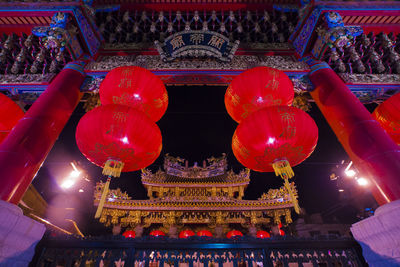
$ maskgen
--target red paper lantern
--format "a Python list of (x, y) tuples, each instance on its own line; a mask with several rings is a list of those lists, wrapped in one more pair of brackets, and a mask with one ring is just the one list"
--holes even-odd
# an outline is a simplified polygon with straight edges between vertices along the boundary
[(125, 238), (135, 238), (135, 231), (131, 230), (128, 230), (124, 232), (123, 235)]
[(396, 143), (400, 145), (400, 93), (398, 93), (391, 97), (377, 107), (372, 114), (373, 116), (380, 124), (386, 131), (389, 135)]
[(295, 176), (291, 166), (295, 166), (309, 157), (314, 150), (316, 146), (318, 138), (318, 129), (313, 119), (305, 112), (295, 107), (289, 106), (272, 106), (257, 111), (251, 114), (239, 124), (233, 136), (232, 147), (235, 157), (245, 166), (256, 171), (267, 172), (274, 172), (284, 179), (284, 184), (289, 193), (296, 212), (300, 214), (300, 208), (298, 204), (297, 199), (287, 179)]
[(125, 67), (118, 67), (109, 72), (101, 84), (99, 90), (100, 100), (103, 105), (114, 104), (121, 104), (133, 107), (143, 112), (154, 121), (158, 121), (164, 114), (168, 105), (168, 95), (164, 84), (159, 78), (148, 70), (137, 66), (129, 66)]
[(8, 134), (17, 123), (24, 115), (24, 113), (22, 109), (13, 101), (5, 95), (1, 93), (0, 94), (0, 142), (1, 142), (5, 139)]
[(180, 232), (179, 237), (180, 238), (187, 238), (195, 235), (195, 233), (193, 231), (189, 230), (184, 230)]
[(227, 238), (231, 238), (236, 237), (243, 236), (243, 235), (240, 231), (236, 230), (233, 230), (227, 233)]
[(285, 234), (285, 232), (284, 231), (280, 229), (279, 231), (281, 236), (284, 236)]
[(207, 230), (201, 230), (197, 232), (197, 236), (204, 237), (211, 237), (213, 236), (211, 232)]
[(263, 239), (266, 238), (270, 238), (270, 234), (266, 231), (261, 230), (257, 231), (256, 235), (258, 239), (259, 238)]
[(154, 231), (150, 232), (150, 235), (155, 237), (164, 236), (165, 236), (165, 233), (163, 231), (157, 230), (153, 230)]
[(123, 162), (123, 167), (121, 171), (128, 172), (142, 169), (153, 163), (160, 154), (162, 146), (162, 140), (161, 133), (157, 125), (141, 112), (133, 108), (127, 106), (112, 104), (98, 107), (85, 114), (80, 120), (76, 130), (76, 140), (79, 149), (90, 161), (99, 166), (104, 167), (107, 162), (115, 163), (116, 162)]
[(318, 129), (313, 119), (305, 112), (297, 108), (290, 106), (275, 106), (268, 107), (253, 113), (239, 124), (233, 136), (232, 147), (234, 153), (239, 162), (245, 166), (253, 170), (263, 172), (270, 172), (277, 171), (274, 165), (277, 161), (286, 160), (291, 166), (295, 166), (305, 160), (314, 150), (316, 146), (318, 138)]
[(250, 69), (242, 73), (233, 79), (226, 92), (225, 97), (225, 105), (228, 113), (235, 121), (239, 123), (253, 112), (268, 106), (285, 105), (291, 105), (294, 97), (294, 90), (292, 82), (285, 73), (276, 69), (261, 66)]

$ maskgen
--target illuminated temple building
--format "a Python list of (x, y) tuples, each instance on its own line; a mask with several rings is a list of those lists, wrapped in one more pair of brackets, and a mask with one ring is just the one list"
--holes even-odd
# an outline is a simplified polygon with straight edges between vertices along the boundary
[[(212, 229), (217, 237), (222, 237), (232, 229), (252, 228), (254, 236), (258, 229), (264, 228), (268, 229), (275, 225), (292, 223), (291, 212), (293, 204), (288, 193), (284, 187), (277, 189), (271, 189), (256, 200), (243, 200), (244, 191), (250, 180), (250, 169), (243, 170), (237, 175), (231, 170), (227, 170), (227, 162), (225, 156), (219, 158), (211, 158), (201, 166), (188, 167), (183, 159), (166, 156), (164, 164), (164, 171), (160, 170), (154, 173), (145, 169), (142, 173), (142, 183), (147, 189), (149, 200), (131, 200), (129, 196), (118, 190), (110, 190), (100, 220), (107, 225), (119, 225), (132, 228), (139, 226), (143, 228), (161, 229), (165, 232), (176, 237), (178, 232), (189, 228), (195, 231), (203, 229)], [(103, 184), (98, 184), (95, 193), (95, 204), (99, 201)]]
[[(0, 266), (67, 266), (136, 266), (162, 265), (177, 266), (351, 266), (400, 266), (400, 181), (400, 151), (398, 145), (372, 116), (366, 105), (380, 104), (398, 93), (400, 86), (400, 1), (257, 0), (0, 0), (0, 92), (27, 112), (9, 128), (0, 130), (1, 137), (6, 137), (0, 144)], [(270, 189), (255, 200), (244, 200), (244, 192), (252, 178), (247, 168), (237, 173), (229, 170), (225, 156), (189, 167), (186, 161), (166, 155), (163, 168), (157, 171), (144, 169), (140, 175), (149, 199), (138, 200), (111, 184), (98, 225), (136, 231), (137, 238), (127, 239), (122, 236), (76, 238), (68, 231), (69, 237), (54, 236), (48, 231), (51, 224), (45, 214), (48, 205), (40, 193), (53, 190), (54, 184), (46, 184), (45, 189), (26, 193), (34, 178), (41, 179), (39, 170), (47, 165), (46, 159), (59, 137), (70, 118), (100, 106), (99, 86), (110, 71), (120, 66), (140, 66), (155, 74), (167, 86), (213, 86), (226, 87), (245, 70), (260, 66), (278, 69), (285, 73), (293, 83), (295, 94), (293, 106), (309, 111), (311, 103), (329, 125), (357, 170), (369, 181), (371, 192), (379, 206), (374, 215), (351, 225), (352, 239), (338, 238), (304, 239), (276, 234), (266, 240), (254, 237), (258, 230), (275, 231), (277, 225), (291, 225), (291, 210), (298, 207), (283, 187)], [(184, 229), (213, 231), (213, 238), (206, 239), (195, 236), (187, 239), (175, 238)], [(229, 230), (240, 230), (245, 236), (230, 239), (225, 237)], [(148, 235), (151, 230), (162, 230), (168, 235), (158, 239)], [(104, 184), (98, 183), (95, 193), (95, 206), (99, 205), (100, 193)], [(2, 118), (12, 117), (10, 110), (1, 110)], [(19, 205), (30, 217), (24, 216)], [(324, 188), (312, 188), (320, 193)], [(291, 188), (298, 195), (293, 182)], [(177, 151), (165, 150), (174, 155)], [(391, 124), (396, 129), (397, 120)]]

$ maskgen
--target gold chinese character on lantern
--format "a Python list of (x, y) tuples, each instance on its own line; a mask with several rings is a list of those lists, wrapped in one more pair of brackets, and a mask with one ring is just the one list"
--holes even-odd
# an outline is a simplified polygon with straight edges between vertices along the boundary
[(278, 79), (279, 73), (274, 70), (270, 69), (269, 71), (268, 69), (268, 73), (271, 77), (271, 78), (266, 85), (265, 88), (274, 90), (278, 89), (279, 83)]
[(190, 37), (190, 42), (196, 45), (197, 45), (202, 42), (204, 41), (204, 34), (200, 34), (196, 33), (197, 34), (191, 34)]
[(296, 127), (289, 125), (285, 128), (284, 128), (281, 134), (282, 137), (285, 138), (289, 138), (287, 139), (293, 138), (296, 134)]
[(237, 136), (235, 135), (234, 135), (232, 143), (233, 143), (233, 145), (238, 147), (239, 148), (239, 152), (243, 158), (247, 159), (250, 153), (249, 150), (240, 143)]
[(121, 76), (125, 78), (129, 77), (132, 72), (130, 69), (125, 69), (123, 70), (122, 71)]
[(177, 36), (173, 38), (170, 42), (172, 46), (173, 51), (174, 50), (181, 47), (185, 45), (184, 40), (183, 42), (182, 36)]
[(214, 37), (213, 35), (208, 43), (208, 45), (216, 47), (217, 49), (221, 49), (222, 46), (225, 42), (226, 41), (222, 38), (214, 35)]
[(121, 79), (119, 84), (118, 87), (129, 88), (127, 87), (132, 87), (132, 80), (130, 79), (124, 78), (122, 79)]
[(283, 121), (290, 124), (291, 122), (292, 124), (295, 120), (294, 115), (294, 113), (285, 112), (280, 114), (282, 121)]
[(127, 113), (123, 112), (114, 112), (113, 115), (113, 119), (117, 121), (118, 122), (126, 122), (127, 118)]
[(240, 102), (240, 97), (236, 94), (232, 94), (232, 89), (230, 85), (227, 90), (227, 93), (228, 95), (231, 99), (234, 106), (237, 106)]

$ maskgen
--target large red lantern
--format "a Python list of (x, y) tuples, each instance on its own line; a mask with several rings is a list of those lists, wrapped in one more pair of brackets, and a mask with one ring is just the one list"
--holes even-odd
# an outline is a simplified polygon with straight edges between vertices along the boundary
[[(98, 107), (85, 114), (80, 120), (76, 130), (76, 139), (78, 147), (82, 153), (92, 162), (100, 167), (107, 168), (111, 167), (119, 162), (124, 164), (120, 171), (127, 172), (139, 170), (153, 163), (160, 154), (162, 146), (162, 138), (161, 133), (157, 125), (141, 112), (133, 108), (127, 106), (112, 104)], [(119, 176), (111, 168), (105, 170), (112, 173), (105, 173), (105, 175)]]
[(400, 145), (400, 93), (398, 93), (391, 97), (384, 102), (379, 105), (374, 111), (372, 115), (380, 124), (386, 131), (389, 135), (396, 143)]
[(207, 230), (201, 230), (197, 232), (197, 236), (204, 237), (211, 237), (213, 236), (211, 232)]
[(121, 172), (128, 172), (138, 170), (148, 166), (155, 161), (161, 152), (162, 144), (162, 140), (161, 133), (157, 125), (152, 121), (143, 113), (133, 108), (126, 106), (114, 104), (97, 107), (84, 115), (79, 122), (76, 131), (76, 141), (79, 149), (85, 157), (93, 163), (103, 168), (103, 174), (108, 176), (95, 216), (95, 218), (99, 218), (107, 195), (111, 177), (119, 177)]
[(159, 78), (148, 70), (137, 66), (129, 66), (125, 67), (118, 67), (109, 72), (101, 84), (99, 90), (100, 100), (103, 105), (114, 104), (119, 104), (131, 106), (143, 112), (154, 121), (158, 121), (164, 114), (168, 105), (168, 95), (164, 84)]
[(189, 230), (184, 230), (180, 232), (179, 237), (180, 238), (187, 238), (195, 235), (195, 233), (193, 231)]
[(131, 230), (128, 230), (124, 232), (123, 235), (125, 238), (135, 238), (135, 231)]
[(235, 121), (239, 123), (253, 112), (268, 106), (285, 105), (291, 105), (294, 97), (294, 90), (292, 82), (285, 73), (276, 69), (261, 66), (250, 69), (242, 73), (233, 79), (226, 92), (225, 97), (225, 105), (228, 113)]
[(295, 209), (299, 214), (299, 208), (297, 204), (296, 198), (290, 188), (288, 179), (294, 176), (291, 166), (295, 166), (309, 157), (314, 150), (316, 146), (318, 138), (318, 129), (313, 119), (305, 112), (297, 108), (290, 106), (273, 106), (254, 112), (239, 124), (233, 136), (232, 147), (234, 154), (240, 163), (253, 170), (263, 172), (274, 172), (285, 180), (285, 185), (288, 190), (295, 205)]
[(259, 238), (263, 239), (266, 238), (270, 238), (270, 234), (266, 231), (260, 230), (258, 232), (257, 230), (256, 237)]
[(244, 235), (239, 231), (237, 230), (233, 230), (229, 232), (228, 232), (226, 236), (228, 237), (226, 238), (232, 238), (237, 237), (241, 236), (240, 237)]
[(5, 139), (8, 134), (17, 123), (24, 115), (24, 113), (22, 109), (13, 101), (5, 95), (1, 93), (0, 94), (0, 142), (1, 142)]
[(154, 231), (150, 232), (150, 235), (155, 237), (164, 236), (165, 236), (165, 233), (163, 231), (157, 230), (153, 230)]

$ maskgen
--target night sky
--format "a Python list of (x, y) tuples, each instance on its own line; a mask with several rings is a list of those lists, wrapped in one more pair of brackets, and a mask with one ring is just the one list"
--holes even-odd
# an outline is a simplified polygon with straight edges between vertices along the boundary
[[(219, 157), (223, 153), (227, 154), (229, 167), (237, 172), (244, 168), (234, 157), (231, 146), (231, 140), (237, 123), (231, 119), (225, 109), (224, 102), (225, 86), (177, 86), (167, 88), (169, 96), (169, 107), (162, 119), (157, 123), (161, 130), (163, 139), (163, 149), (159, 158), (149, 168), (155, 171), (162, 166), (164, 154), (168, 153), (172, 156), (188, 159), (191, 167), (196, 160), (201, 165), (202, 161), (212, 156)], [(93, 218), (95, 210), (93, 206), (93, 187), (96, 181), (103, 179), (100, 168), (92, 164), (81, 154), (76, 145), (75, 138), (75, 129), (80, 118), (84, 113), (81, 103), (69, 121), (35, 179), (33, 183), (50, 205), (61, 207), (75, 208), (72, 216), (76, 221), (84, 234), (99, 234), (112, 233)], [(356, 208), (348, 205), (360, 192), (353, 191), (347, 198), (340, 197), (336, 181), (331, 181), (329, 176), (338, 164), (341, 171), (346, 167), (341, 165), (342, 160), (349, 161), (348, 157), (316, 106), (312, 103), (312, 108), (309, 114), (317, 123), (319, 130), (319, 140), (315, 151), (306, 161), (293, 168), (295, 173), (294, 181), (298, 188), (300, 205), (309, 214), (320, 212), (327, 214), (334, 210), (339, 221), (348, 222), (355, 222)], [(257, 199), (270, 188), (277, 188), (283, 185), (283, 180), (272, 173), (260, 173), (251, 171), (251, 181), (245, 192), (245, 199)], [(112, 180), (110, 187), (112, 189), (119, 187), (134, 199), (147, 199), (146, 192), (140, 181), (140, 171), (128, 173), (123, 173), (121, 177)], [(69, 164), (72, 160), (76, 160), (88, 175), (90, 182), (83, 180), (69, 190), (62, 190), (59, 185), (62, 179), (67, 176), (72, 169)], [(62, 227), (64, 222), (49, 209), (48, 218)], [(82, 188), (85, 192), (81, 193), (77, 191)]]

